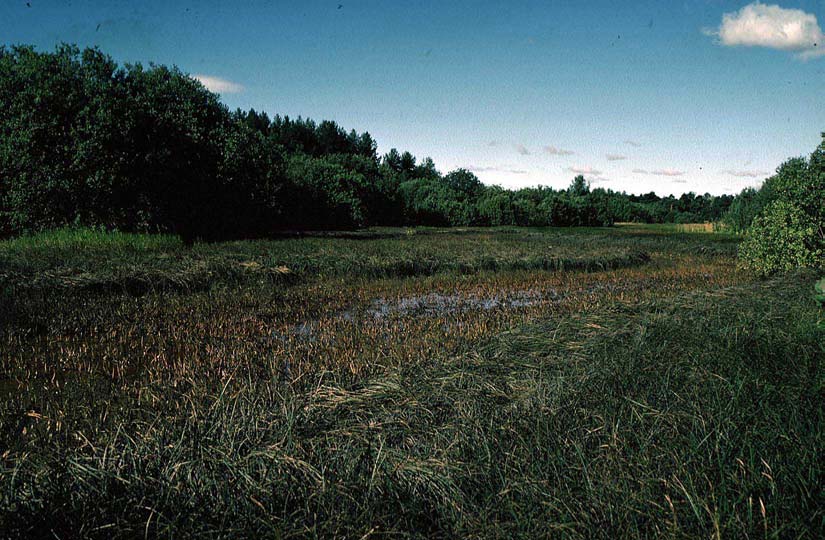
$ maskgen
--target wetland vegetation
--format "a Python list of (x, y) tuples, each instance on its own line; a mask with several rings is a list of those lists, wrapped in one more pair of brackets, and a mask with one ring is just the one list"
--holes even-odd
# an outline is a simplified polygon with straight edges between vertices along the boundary
[(736, 267), (738, 236), (664, 226), (632, 225), (589, 229), (380, 229), (267, 240), (185, 246), (175, 237), (63, 230), (0, 242), (3, 318), (0, 340), (0, 449), (0, 526), (7, 536), (110, 537), (291, 537), (457, 537), (815, 537), (823, 531), (823, 331), (812, 287), (813, 273), (802, 271), (762, 281)]

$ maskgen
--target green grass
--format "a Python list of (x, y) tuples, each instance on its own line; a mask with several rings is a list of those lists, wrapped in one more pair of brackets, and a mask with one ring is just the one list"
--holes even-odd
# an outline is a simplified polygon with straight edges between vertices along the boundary
[(152, 234), (139, 234), (100, 230), (85, 228), (69, 228), (49, 231), (18, 237), (0, 242), (4, 253), (10, 255), (21, 255), (27, 253), (38, 253), (42, 256), (57, 254), (66, 255), (70, 253), (97, 251), (109, 254), (120, 252), (139, 252), (164, 251), (182, 248), (182, 241), (177, 237), (172, 235)]
[[(220, 281), (204, 290), (135, 295), (61, 287), (30, 290), (0, 335), (0, 393), (0, 529), (8, 537), (315, 537), (820, 538), (825, 532), (822, 455), (825, 444), (825, 333), (808, 272), (758, 282), (735, 270), (735, 243), (723, 235), (633, 229), (468, 231), (459, 233), (375, 231), (372, 239), (318, 238), (196, 246), (185, 257), (236, 257), (266, 265), (308, 260), (301, 281), (275, 287), (256, 281)], [(340, 319), (376, 297), (395, 298), (430, 292), (503, 294), (526, 288), (556, 295), (538, 306), (483, 312), (406, 315), (386, 321)], [(446, 265), (431, 275), (372, 275), (357, 263), (369, 253), (378, 265), (426, 254), (438, 261), (498, 259), (511, 262), (469, 273)], [(648, 255), (642, 265), (580, 272), (514, 264), (547, 255), (603, 258), (613, 251)], [(319, 339), (278, 342), (268, 338), (271, 327), (315, 320)], [(34, 246), (15, 256), (44, 265)]]

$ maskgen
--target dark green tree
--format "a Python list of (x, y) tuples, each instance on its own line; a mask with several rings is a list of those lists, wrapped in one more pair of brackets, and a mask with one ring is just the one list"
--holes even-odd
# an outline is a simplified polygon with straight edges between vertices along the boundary
[(590, 190), (589, 184), (586, 180), (583, 175), (577, 175), (573, 180), (567, 192), (574, 196), (584, 196), (588, 194)]

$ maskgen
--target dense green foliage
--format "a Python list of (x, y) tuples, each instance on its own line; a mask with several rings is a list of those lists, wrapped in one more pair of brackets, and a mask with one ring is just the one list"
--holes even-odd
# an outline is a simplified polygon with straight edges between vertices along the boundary
[(767, 179), (758, 191), (751, 189), (743, 191), (734, 201), (725, 219), (733, 230), (747, 233), (741, 246), (740, 257), (742, 265), (760, 274), (766, 275), (774, 272), (802, 267), (825, 268), (825, 132), (823, 141), (808, 159), (802, 158), (790, 159), (778, 168), (775, 175)]
[(590, 188), (583, 177), (577, 177), (568, 190), (533, 188), (511, 191), (482, 185), (470, 171), (458, 170), (442, 176), (431, 159), (418, 160), (411, 153), (394, 150), (379, 158), (376, 143), (368, 133), (347, 132), (334, 122), (274, 116), (252, 110), (230, 112), (213, 93), (174, 67), (119, 64), (99, 51), (65, 45), (48, 54), (26, 47), (0, 48), (0, 237), (70, 225), (102, 226), (110, 229), (178, 233), (187, 240), (267, 236), (278, 230), (321, 229), (351, 229), (369, 225), (532, 225), (609, 225), (616, 222), (680, 223), (717, 220), (732, 202), (732, 197), (688, 194), (679, 197), (637, 196)]

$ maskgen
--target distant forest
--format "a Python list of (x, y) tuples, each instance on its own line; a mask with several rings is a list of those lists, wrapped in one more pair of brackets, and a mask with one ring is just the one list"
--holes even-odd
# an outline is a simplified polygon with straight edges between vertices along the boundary
[(431, 160), (393, 149), (379, 157), (375, 140), (366, 132), (347, 131), (335, 122), (275, 116), (253, 110), (232, 112), (200, 83), (172, 66), (131, 64), (119, 65), (102, 51), (62, 45), (53, 52), (39, 52), (27, 45), (0, 49), (0, 235), (5, 236), (64, 226), (91, 226), (128, 231), (173, 232), (188, 240), (263, 237), (284, 230), (347, 229), (378, 225), (397, 226), (608, 226), (616, 222), (675, 223), (719, 221), (735, 201), (735, 197), (687, 194), (681, 196), (633, 195), (589, 186), (583, 176), (576, 176), (566, 190), (542, 187), (511, 190), (482, 184), (473, 173), (462, 168), (442, 175)]

